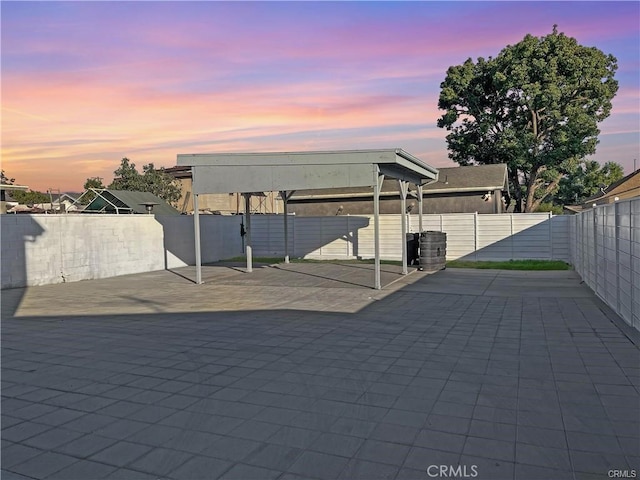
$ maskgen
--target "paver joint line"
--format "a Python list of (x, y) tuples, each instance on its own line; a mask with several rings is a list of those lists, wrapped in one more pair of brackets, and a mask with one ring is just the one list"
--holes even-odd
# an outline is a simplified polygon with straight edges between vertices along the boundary
[[(2, 305), (2, 476), (50, 479), (83, 476), (185, 479), (207, 474), (212, 478), (370, 478), (376, 475), (399, 480), (425, 471), (432, 465), (477, 466), (479, 478), (528, 478), (535, 475), (606, 476), (609, 470), (638, 471), (640, 435), (640, 350), (616, 324), (617, 317), (582, 285), (574, 272), (526, 274), (447, 270), (429, 276), (419, 272), (399, 277), (392, 267), (383, 269), (391, 283), (379, 293), (369, 289), (369, 269), (298, 264), (293, 269), (314, 274), (293, 276), (284, 268), (257, 269), (251, 276), (203, 268), (206, 283), (192, 290), (186, 279), (167, 271), (12, 291), (10, 306)], [(242, 286), (250, 285), (251, 297)]]

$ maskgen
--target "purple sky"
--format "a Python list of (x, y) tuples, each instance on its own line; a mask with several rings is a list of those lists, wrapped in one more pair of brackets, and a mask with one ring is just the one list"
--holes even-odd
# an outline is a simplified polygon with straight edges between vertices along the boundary
[(436, 127), (438, 90), (449, 66), (459, 64), (469, 57), (496, 56), (504, 46), (520, 41), (527, 33), (542, 36), (551, 32), (553, 24), (583, 45), (594, 46), (617, 57), (619, 90), (611, 117), (601, 124), (600, 146), (594, 160), (619, 162), (630, 174), (634, 157), (640, 161), (640, 3), (634, 2), (342, 2), (1, 2), (2, 78), (2, 168), (19, 182), (38, 190), (55, 189), (80, 191), (87, 177), (101, 176), (108, 184), (124, 155), (140, 167), (147, 162), (173, 167), (178, 153), (386, 148), (400, 147), (437, 167), (454, 166), (447, 156), (445, 131)]

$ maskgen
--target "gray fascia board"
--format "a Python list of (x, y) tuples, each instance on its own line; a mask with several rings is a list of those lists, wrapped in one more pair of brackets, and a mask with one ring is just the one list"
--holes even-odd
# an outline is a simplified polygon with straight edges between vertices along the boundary
[[(290, 201), (293, 203), (297, 201), (304, 200), (316, 200), (337, 199), (360, 198), (373, 198), (373, 192), (360, 192), (358, 193), (345, 193), (332, 195), (330, 194), (322, 194), (314, 195), (314, 194), (298, 196), (294, 196)], [(391, 196), (397, 196), (399, 192), (391, 192), (388, 191), (384, 192), (380, 192), (379, 195), (380, 197)]]
[(177, 166), (253, 166), (266, 165), (270, 166), (285, 165), (316, 165), (354, 163), (354, 164), (371, 163), (380, 164), (397, 163), (416, 171), (425, 171), (419, 173), (426, 178), (434, 178), (439, 171), (401, 149), (381, 149), (377, 150), (343, 150), (299, 152), (272, 152), (181, 154), (177, 154)]
[(177, 166), (250, 166), (311, 165), (344, 164), (391, 163), (395, 161), (397, 149), (389, 149), (387, 150), (349, 150), (327, 151), (294, 152), (232, 153), (186, 154), (177, 154)]
[(401, 149), (396, 149), (396, 154), (400, 157), (408, 161), (412, 164), (418, 167), (426, 170), (429, 174), (424, 175), (425, 179), (438, 179), (438, 169), (427, 164), (421, 160), (405, 151)]
[(499, 190), (503, 190), (505, 186), (501, 185), (502, 186), (488, 186), (466, 187), (461, 187), (457, 188), (453, 187), (449, 188), (433, 188), (427, 189), (426, 187), (423, 191), (424, 195), (440, 193), (449, 193), (468, 192), (472, 192), (476, 191), (481, 192), (485, 192)]
[(359, 186), (373, 186), (374, 178), (363, 171), (373, 165), (380, 171), (386, 170), (390, 176), (417, 183), (423, 183), (431, 179), (437, 178), (437, 170), (400, 149), (381, 149), (379, 150), (347, 150), (316, 152), (286, 152), (199, 154), (179, 154), (177, 160), (178, 166), (191, 166), (194, 172), (193, 189), (194, 193), (221, 193), (229, 191), (267, 191)]

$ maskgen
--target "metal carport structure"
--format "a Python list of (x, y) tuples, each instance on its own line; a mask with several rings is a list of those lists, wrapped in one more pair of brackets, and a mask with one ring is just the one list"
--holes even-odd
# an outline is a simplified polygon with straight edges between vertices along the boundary
[[(247, 272), (252, 270), (251, 228), (249, 203), (252, 192), (280, 191), (284, 202), (284, 222), (285, 262), (289, 262), (288, 237), (287, 201), (292, 191), (300, 189), (314, 189), (340, 187), (372, 187), (374, 192), (374, 223), (375, 275), (374, 288), (380, 289), (379, 192), (385, 176), (397, 179), (401, 196), (403, 243), (402, 241), (403, 273), (407, 274), (406, 251), (406, 199), (410, 183), (417, 185), (417, 195), (422, 199), (422, 185), (438, 180), (438, 170), (401, 149), (379, 149), (375, 150), (355, 150), (296, 152), (234, 153), (182, 154), (177, 155), (177, 165), (192, 167), (192, 188), (194, 207), (195, 250), (196, 264), (196, 283), (202, 283), (198, 194), (242, 192), (245, 198)], [(422, 231), (422, 201), (419, 201), (420, 229)]]

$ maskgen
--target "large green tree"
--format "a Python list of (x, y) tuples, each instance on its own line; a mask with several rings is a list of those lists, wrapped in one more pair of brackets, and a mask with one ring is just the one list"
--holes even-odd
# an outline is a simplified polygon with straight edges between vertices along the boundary
[(448, 130), (447, 140), (450, 158), (461, 165), (507, 163), (515, 211), (532, 212), (551, 194), (557, 190), (561, 178), (574, 171), (585, 156), (594, 153), (599, 132), (597, 124), (609, 115), (618, 86), (614, 76), (617, 66), (615, 57), (605, 54), (596, 48), (579, 45), (575, 39), (558, 32), (555, 25), (552, 34), (539, 38), (528, 34), (520, 43), (505, 47), (496, 58), (468, 60), (461, 65), (450, 67), (441, 88), (438, 107), (446, 112), (438, 119), (438, 126)]
[[(10, 194), (12, 198), (21, 204), (30, 205), (42, 203), (50, 203), (50, 197), (48, 194), (37, 191), (27, 190), (29, 191), (17, 190), (12, 190)], [(1, 170), (0, 175), (0, 183), (7, 185), (13, 185), (15, 182), (15, 178), (11, 178), (7, 177), (4, 170)]]
[(150, 192), (170, 203), (175, 203), (180, 199), (181, 193), (180, 187), (175, 179), (166, 173), (163, 168), (155, 169), (153, 162), (143, 166), (143, 173), (137, 171), (135, 164), (125, 157), (122, 160), (119, 168), (114, 171), (115, 178), (108, 188), (118, 190), (124, 190)]
[(608, 162), (602, 165), (592, 159), (581, 163), (582, 164), (571, 173), (565, 176), (560, 180), (558, 190), (553, 198), (553, 203), (557, 205), (571, 205), (583, 203), (588, 198), (598, 193), (602, 189), (607, 187), (624, 177), (623, 167), (619, 164), (614, 162)]
[(85, 192), (82, 197), (82, 203), (90, 203), (97, 195), (91, 191), (87, 191), (90, 189), (104, 189), (105, 187), (102, 181), (102, 177), (90, 177), (85, 181), (84, 186)]
[(44, 203), (49, 203), (51, 200), (50, 196), (44, 193), (37, 191), (31, 191), (33, 190), (26, 191), (16, 190), (11, 192), (11, 196), (18, 202), (25, 205), (30, 205)]

